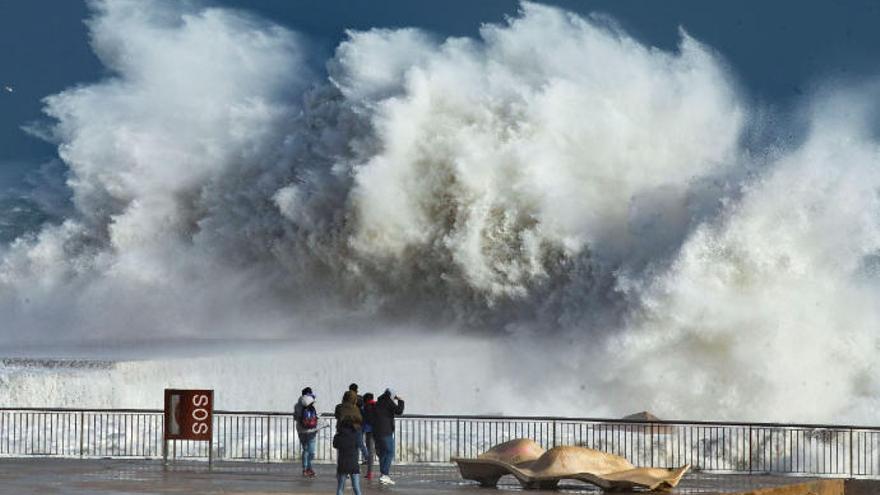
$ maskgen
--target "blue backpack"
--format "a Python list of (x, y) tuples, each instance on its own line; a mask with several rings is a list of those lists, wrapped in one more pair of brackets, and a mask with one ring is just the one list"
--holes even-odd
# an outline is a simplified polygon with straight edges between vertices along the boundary
[(305, 429), (313, 429), (317, 427), (318, 420), (317, 413), (315, 409), (311, 404), (303, 409), (302, 415), (300, 421), (301, 426)]

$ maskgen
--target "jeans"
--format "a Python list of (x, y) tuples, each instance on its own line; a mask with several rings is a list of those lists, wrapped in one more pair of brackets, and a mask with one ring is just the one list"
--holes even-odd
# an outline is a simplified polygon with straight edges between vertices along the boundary
[(300, 439), (302, 450), (302, 462), (303, 470), (312, 469), (312, 460), (314, 459), (316, 450), (316, 439), (317, 435), (312, 435), (308, 438), (303, 438), (301, 435)]
[(361, 495), (360, 482), (360, 474), (352, 474), (348, 475), (342, 474), (337, 474), (337, 495), (343, 495), (346, 480), (346, 476), (350, 476), (352, 483), (353, 491), (355, 495)]
[(364, 434), (363, 430), (357, 430), (357, 437), (358, 447), (361, 454), (362, 460), (366, 461), (369, 454), (368, 450), (365, 443)]
[(372, 431), (365, 433), (365, 441), (367, 449), (367, 473), (368, 475), (372, 473), (373, 463), (373, 459), (375, 454), (376, 448)]
[(379, 452), (380, 473), (383, 475), (389, 475), (392, 462), (394, 458), (395, 448), (394, 435), (392, 434), (378, 439), (377, 445)]

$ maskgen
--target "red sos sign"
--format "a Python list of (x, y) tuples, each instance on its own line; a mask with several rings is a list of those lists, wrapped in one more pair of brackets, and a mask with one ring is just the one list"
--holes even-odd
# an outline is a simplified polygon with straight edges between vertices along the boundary
[(212, 440), (213, 410), (213, 390), (195, 390), (165, 389), (165, 440), (191, 440), (208, 441)]

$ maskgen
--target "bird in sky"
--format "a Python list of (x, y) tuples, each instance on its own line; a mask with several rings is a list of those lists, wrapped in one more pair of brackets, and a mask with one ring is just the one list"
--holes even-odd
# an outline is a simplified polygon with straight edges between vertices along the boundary
[(14, 88), (10, 86), (6, 85), (5, 87), (4, 85), (4, 90), (9, 93), (13, 93), (14, 92)]

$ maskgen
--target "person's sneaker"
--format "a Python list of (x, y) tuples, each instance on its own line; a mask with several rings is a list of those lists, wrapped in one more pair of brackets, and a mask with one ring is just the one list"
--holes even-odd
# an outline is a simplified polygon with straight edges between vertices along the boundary
[(302, 472), (302, 476), (305, 477), (309, 477), (309, 471), (308, 469), (304, 469)]
[(312, 478), (316, 476), (316, 474), (314, 470), (312, 469), (308, 469), (307, 472), (307, 476), (310, 478)]
[(393, 485), (396, 483), (387, 475), (384, 475), (380, 476), (379, 481), (381, 484), (388, 485)]
[(371, 480), (373, 477), (372, 473), (370, 472), (369, 472), (365, 475), (365, 479), (367, 480)]

